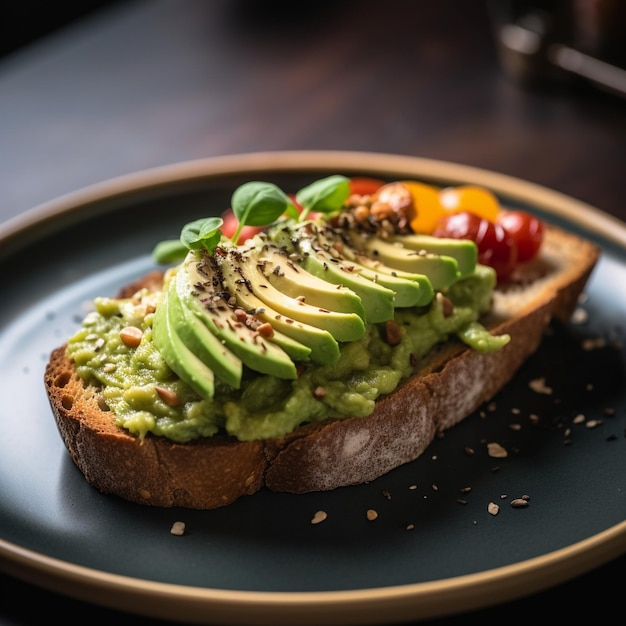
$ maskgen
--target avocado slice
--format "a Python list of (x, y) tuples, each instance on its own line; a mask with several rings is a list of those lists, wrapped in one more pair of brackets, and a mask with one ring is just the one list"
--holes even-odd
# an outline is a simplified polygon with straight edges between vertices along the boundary
[(430, 253), (452, 257), (456, 259), (461, 279), (474, 273), (477, 264), (478, 250), (476, 243), (470, 240), (434, 237), (429, 235), (420, 234), (396, 235), (391, 241), (399, 244), (406, 248), (416, 251), (423, 250)]
[(168, 302), (168, 292), (164, 291), (153, 318), (153, 341), (155, 346), (159, 351), (170, 368), (176, 374), (204, 399), (211, 399), (214, 394), (214, 372), (190, 350), (187, 347), (172, 326), (170, 322)]
[(289, 355), (278, 345), (268, 341), (256, 331), (249, 327), (236, 317), (234, 309), (224, 297), (224, 293), (215, 289), (220, 282), (206, 258), (199, 259), (194, 252), (190, 252), (176, 274), (176, 289), (182, 305), (186, 307), (204, 323), (208, 329), (251, 369), (261, 373), (270, 374), (286, 379), (297, 379), (296, 367)]
[(298, 262), (286, 249), (279, 246), (265, 236), (258, 235), (256, 239), (258, 254), (258, 269), (273, 286), (290, 297), (302, 300), (311, 305), (342, 313), (353, 313), (365, 320), (366, 315), (364, 307), (360, 297), (353, 291), (343, 285), (332, 284), (307, 271)]
[(375, 260), (379, 260), (384, 264), (396, 270), (427, 275), (435, 291), (447, 288), (461, 277), (457, 260), (451, 256), (433, 253), (422, 250), (416, 250), (406, 247), (396, 242), (389, 242), (378, 237), (351, 232), (350, 241), (356, 250)]
[(268, 281), (262, 271), (263, 263), (259, 263), (259, 257), (255, 248), (249, 247), (244, 249), (229, 249), (227, 262), (235, 267), (235, 271), (240, 275), (241, 280), (245, 281), (251, 291), (262, 301), (280, 314), (289, 316), (297, 321), (326, 330), (339, 342), (355, 341), (365, 335), (365, 324), (362, 317), (358, 314), (341, 312), (312, 305), (283, 293)]
[(309, 221), (296, 226), (290, 225), (282, 226), (272, 229), (270, 236), (280, 245), (289, 246), (298, 256), (298, 264), (310, 273), (329, 283), (347, 287), (359, 296), (365, 309), (365, 318), (368, 323), (375, 323), (386, 321), (393, 318), (395, 296), (394, 291), (362, 275), (352, 262), (345, 261), (336, 249), (332, 254), (330, 246), (324, 244), (318, 240), (319, 231), (317, 226)]
[(308, 361), (312, 351), (310, 347), (283, 333), (273, 327), (273, 334), (267, 340), (277, 345), (285, 351), (293, 361), (300, 362)]
[(243, 279), (238, 270), (237, 265), (230, 262), (228, 257), (216, 257), (218, 262), (225, 288), (236, 298), (238, 305), (245, 310), (254, 314), (258, 319), (270, 323), (274, 329), (295, 341), (308, 347), (310, 351), (309, 357), (313, 362), (323, 365), (334, 365), (340, 357), (339, 345), (335, 338), (327, 331), (298, 321), (280, 313), (264, 302), (250, 289), (247, 281)]
[(430, 303), (434, 295), (432, 284), (426, 275), (406, 272), (387, 266), (379, 260), (374, 260), (353, 248), (344, 238), (330, 229), (317, 227), (316, 232), (317, 240), (333, 257), (340, 253), (341, 257), (352, 262), (353, 270), (357, 272), (362, 276), (393, 291), (395, 295), (394, 300), (394, 308), (401, 308), (426, 305)]
[(219, 378), (234, 388), (240, 388), (243, 366), (241, 360), (219, 340), (215, 334), (211, 332), (205, 324), (185, 306), (181, 302), (176, 289), (176, 274), (171, 278), (168, 288), (167, 298), (168, 318), (173, 332), (177, 334), (186, 346), (202, 361), (212, 369)]

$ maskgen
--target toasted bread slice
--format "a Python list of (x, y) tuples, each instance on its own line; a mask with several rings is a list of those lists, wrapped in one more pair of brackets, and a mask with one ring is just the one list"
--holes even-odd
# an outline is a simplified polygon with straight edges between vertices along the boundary
[[(503, 349), (484, 355), (452, 340), (432, 351), (411, 377), (392, 393), (379, 400), (372, 415), (301, 426), (283, 439), (243, 442), (224, 436), (215, 436), (180, 445), (153, 435), (141, 440), (115, 425), (113, 416), (101, 403), (99, 387), (87, 385), (79, 378), (62, 345), (53, 351), (45, 371), (46, 389), (59, 431), (72, 459), (90, 484), (104, 493), (115, 494), (131, 502), (162, 507), (217, 508), (266, 487), (272, 490), (296, 493), (327, 490), (370, 481), (420, 456), (438, 433), (452, 427), (492, 397), (513, 377), (520, 366), (538, 347), (552, 318), (567, 322), (601, 253), (596, 245), (577, 236), (546, 224), (541, 256), (519, 268), (510, 281), (496, 289), (492, 310), (482, 321), (494, 334), (509, 333), (512, 339)], [(159, 288), (162, 275), (155, 272), (122, 289), (119, 296), (132, 295), (139, 287)]]

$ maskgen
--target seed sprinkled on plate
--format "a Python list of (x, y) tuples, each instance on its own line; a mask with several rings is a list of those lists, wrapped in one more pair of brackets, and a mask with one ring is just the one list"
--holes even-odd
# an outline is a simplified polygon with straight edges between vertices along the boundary
[(492, 515), (494, 516), (498, 514), (500, 509), (499, 505), (493, 502), (489, 502), (488, 507), (488, 512)]
[(186, 526), (184, 522), (180, 521), (177, 521), (172, 524), (170, 531), (171, 535), (182, 536), (185, 532), (185, 530)]
[(507, 450), (498, 443), (494, 442), (487, 444), (488, 453), (490, 457), (495, 458), (507, 458), (508, 454)]
[(553, 389), (545, 384), (545, 377), (540, 377), (529, 382), (529, 386), (531, 390), (535, 391), (537, 393), (549, 395), (553, 393)]
[(378, 515), (377, 511), (373, 509), (368, 509), (366, 513), (366, 516), (369, 521), (373, 521), (373, 520), (377, 519)]
[(590, 429), (593, 428), (600, 426), (603, 423), (602, 420), (596, 419), (592, 420), (590, 420), (586, 423), (586, 427)]
[(328, 516), (326, 512), (321, 510), (316, 512), (311, 520), (311, 524), (318, 524), (326, 520)]

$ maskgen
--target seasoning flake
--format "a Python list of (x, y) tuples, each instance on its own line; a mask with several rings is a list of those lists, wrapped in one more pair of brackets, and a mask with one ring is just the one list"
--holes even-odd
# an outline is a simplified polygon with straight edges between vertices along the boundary
[(328, 516), (326, 512), (322, 510), (316, 512), (311, 520), (311, 524), (318, 524), (326, 520)]
[(181, 521), (177, 521), (172, 524), (170, 531), (171, 534), (176, 536), (180, 536), (184, 535), (186, 527), (185, 523)]

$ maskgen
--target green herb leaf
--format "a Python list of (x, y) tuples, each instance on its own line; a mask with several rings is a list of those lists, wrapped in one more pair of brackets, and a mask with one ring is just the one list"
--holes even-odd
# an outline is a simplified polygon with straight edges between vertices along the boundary
[(205, 249), (212, 253), (219, 242), (222, 235), (220, 229), (223, 224), (223, 219), (219, 217), (211, 217), (196, 220), (185, 225), (182, 229), (180, 239), (181, 243), (191, 250)]
[(176, 240), (166, 240), (158, 243), (153, 249), (152, 256), (156, 263), (163, 264), (173, 264), (183, 260), (188, 250), (186, 246), (181, 243), (180, 239)]
[(231, 207), (239, 222), (238, 228), (231, 239), (236, 242), (243, 226), (264, 226), (270, 224), (287, 211), (292, 203), (288, 196), (274, 184), (265, 182), (252, 181), (244, 184), (235, 190), (231, 200)]
[(326, 178), (318, 180), (297, 192), (296, 197), (297, 201), (303, 208), (301, 215), (302, 220), (306, 218), (310, 212), (332, 213), (341, 209), (350, 192), (350, 182), (348, 178), (340, 175), (333, 175)]

